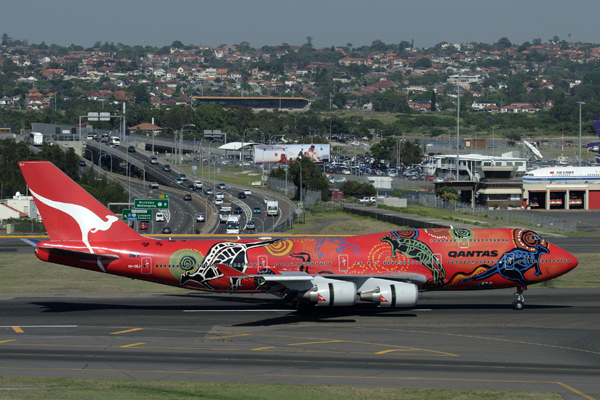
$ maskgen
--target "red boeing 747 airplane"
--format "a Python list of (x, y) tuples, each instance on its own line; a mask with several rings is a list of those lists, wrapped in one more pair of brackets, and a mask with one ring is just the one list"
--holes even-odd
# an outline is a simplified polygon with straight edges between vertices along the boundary
[(203, 291), (235, 293), (272, 293), (285, 296), (302, 308), (314, 303), (318, 306), (350, 306), (359, 301), (371, 302), (383, 307), (414, 307), (420, 291), (489, 289), (517, 287), (514, 309), (523, 309), (523, 291), (529, 285), (553, 279), (575, 268), (579, 262), (571, 253), (549, 243), (530, 229), (405, 229), (383, 233), (344, 237), (318, 238), (291, 237), (283, 239), (253, 240), (234, 237), (229, 240), (204, 239), (196, 240), (175, 240), (145, 237), (137, 233), (50, 162), (18, 162), (49, 235), (49, 240), (38, 242), (35, 249), (36, 256), (44, 261), (126, 277)]

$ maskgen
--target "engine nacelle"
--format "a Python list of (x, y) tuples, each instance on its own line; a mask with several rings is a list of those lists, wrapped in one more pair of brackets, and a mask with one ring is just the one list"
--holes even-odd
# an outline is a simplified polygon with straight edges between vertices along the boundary
[(375, 303), (382, 307), (411, 307), (416, 305), (418, 300), (418, 289), (415, 284), (402, 282), (380, 285), (373, 290), (366, 292), (360, 292), (360, 299), (363, 301), (370, 301)]
[(355, 304), (357, 300), (357, 295), (356, 284), (352, 282), (322, 278), (314, 281), (315, 285), (311, 290), (304, 293), (302, 299), (308, 300), (318, 306), (350, 306)]

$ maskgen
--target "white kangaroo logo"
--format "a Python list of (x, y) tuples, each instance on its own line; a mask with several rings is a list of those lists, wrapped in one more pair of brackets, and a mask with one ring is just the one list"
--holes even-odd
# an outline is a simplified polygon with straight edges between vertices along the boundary
[(73, 217), (78, 224), (80, 228), (82, 236), (82, 240), (91, 253), (94, 254), (93, 248), (89, 245), (88, 236), (89, 232), (94, 233), (98, 231), (107, 231), (118, 218), (113, 215), (106, 215), (107, 221), (104, 221), (93, 212), (82, 206), (74, 204), (59, 202), (44, 198), (30, 189), (30, 191), (36, 198), (49, 207), (59, 210)]

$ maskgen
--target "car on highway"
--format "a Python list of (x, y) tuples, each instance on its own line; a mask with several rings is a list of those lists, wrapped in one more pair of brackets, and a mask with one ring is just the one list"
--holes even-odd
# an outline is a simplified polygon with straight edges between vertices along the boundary
[(159, 184), (156, 182), (149, 182), (149, 187), (152, 189), (157, 189), (159, 188)]
[(179, 174), (178, 177), (182, 179), (182, 181), (187, 181), (187, 177), (186, 175), (182, 173), (183, 174)]
[(162, 228), (161, 233), (164, 234), (171, 234), (172, 232), (171, 228), (167, 226), (166, 226)]
[(87, 165), (86, 164), (85, 160), (82, 160), (79, 162), (79, 166), (83, 167)]
[(244, 189), (244, 193), (247, 197), (248, 196), (252, 194), (250, 190), (248, 189)]
[(242, 214), (243, 212), (242, 208), (238, 206), (233, 210), (234, 214)]
[(163, 213), (159, 211), (158, 211), (155, 216), (155, 221), (158, 222), (163, 222), (165, 221), (165, 217)]
[(238, 198), (243, 199), (241, 198), (246, 198), (246, 196), (244, 192), (239, 192), (238, 194)]
[(216, 192), (215, 194), (215, 198), (218, 199), (219, 199), (223, 200), (224, 198), (224, 194), (221, 192)]
[(139, 229), (140, 230), (146, 230), (148, 229), (148, 225), (147, 222), (140, 222)]
[(223, 183), (219, 183), (218, 185), (217, 183), (217, 188), (221, 190), (225, 190), (226, 189), (226, 185)]
[(163, 171), (168, 172), (172, 171), (171, 170), (171, 168), (169, 164), (164, 164), (162, 167)]
[(187, 193), (186, 193), (183, 198), (185, 202), (186, 201), (192, 201), (192, 197), (191, 194)]
[(256, 225), (254, 221), (252, 220), (248, 220), (250, 221), (247, 221), (245, 229), (248, 230), (254, 230), (256, 229)]
[(152, 156), (149, 158), (149, 162), (152, 164), (158, 164), (158, 160), (156, 156)]
[(188, 184), (187, 187), (189, 191), (194, 191), (196, 190), (196, 186), (193, 184)]
[(195, 219), (196, 222), (203, 222), (205, 221), (205, 217), (204, 214), (196, 214)]
[(260, 214), (261, 212), (261, 208), (259, 207), (254, 207), (253, 210), (253, 214)]
[(181, 185), (182, 183), (183, 185), (183, 180), (179, 177), (178, 176), (175, 180), (176, 183)]
[(223, 203), (223, 199), (221, 199), (217, 198), (216, 200), (215, 198), (214, 204), (217, 205), (222, 205)]
[(206, 188), (204, 191), (205, 194), (207, 195), (211, 195), (213, 192), (214, 191), (210, 188)]
[(201, 181), (197, 180), (195, 180), (194, 183), (195, 188), (200, 189), (202, 189), (203, 186)]
[(131, 145), (129, 146), (128, 147), (128, 152), (130, 152), (135, 153), (136, 151), (135, 146)]

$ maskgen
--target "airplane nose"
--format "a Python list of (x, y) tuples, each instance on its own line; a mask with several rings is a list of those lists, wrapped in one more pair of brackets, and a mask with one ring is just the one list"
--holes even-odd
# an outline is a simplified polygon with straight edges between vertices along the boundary
[(572, 254), (565, 250), (562, 251), (564, 251), (566, 260), (567, 260), (565, 268), (563, 273), (569, 272), (573, 269), (578, 265), (578, 261), (576, 257)]

